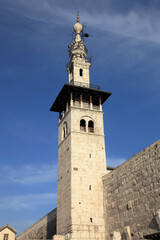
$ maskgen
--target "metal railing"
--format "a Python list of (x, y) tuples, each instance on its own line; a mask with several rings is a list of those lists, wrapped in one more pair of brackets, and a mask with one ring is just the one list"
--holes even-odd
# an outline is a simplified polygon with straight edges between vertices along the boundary
[(68, 83), (71, 85), (73, 85), (83, 87), (90, 88), (98, 90), (100, 90), (100, 86), (99, 85), (89, 84), (81, 82), (73, 81), (73, 80)]
[(86, 127), (84, 126), (80, 126), (80, 130), (86, 132)]
[(100, 106), (96, 105), (93, 104), (93, 109), (98, 110), (100, 110)]
[(92, 127), (88, 127), (88, 131), (94, 133), (94, 128)]
[(73, 106), (80, 106), (80, 102), (78, 101), (73, 101)]

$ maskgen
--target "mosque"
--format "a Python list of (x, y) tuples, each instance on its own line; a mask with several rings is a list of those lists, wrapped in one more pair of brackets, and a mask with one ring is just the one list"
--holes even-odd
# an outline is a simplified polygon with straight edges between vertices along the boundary
[(50, 111), (59, 113), (58, 134), (58, 175), (57, 208), (49, 213), (24, 232), (17, 236), (16, 240), (35, 239), (72, 240), (123, 240), (160, 239), (160, 139), (115, 169), (106, 166), (105, 141), (103, 119), (103, 106), (112, 93), (100, 89), (100, 86), (90, 84), (90, 75), (89, 73), (91, 62), (87, 57), (87, 49), (83, 40), (83, 27), (80, 23), (79, 16), (77, 13), (77, 21), (74, 27), (75, 35), (75, 39), (69, 46), (69, 56), (70, 60), (67, 65), (67, 69), (69, 80), (62, 88), (50, 109)]

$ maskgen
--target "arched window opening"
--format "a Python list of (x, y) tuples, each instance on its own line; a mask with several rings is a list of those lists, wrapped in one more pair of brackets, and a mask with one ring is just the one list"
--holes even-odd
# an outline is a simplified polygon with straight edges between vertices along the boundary
[(85, 132), (86, 130), (86, 122), (83, 118), (81, 121), (80, 119), (80, 130)]
[(80, 69), (79, 71), (79, 75), (82, 76), (83, 76), (83, 69)]
[(91, 119), (88, 123), (88, 131), (94, 133), (94, 123)]

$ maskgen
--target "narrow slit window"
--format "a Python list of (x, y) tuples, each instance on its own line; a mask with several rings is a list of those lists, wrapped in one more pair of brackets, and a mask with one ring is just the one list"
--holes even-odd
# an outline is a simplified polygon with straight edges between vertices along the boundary
[(91, 185), (89, 185), (89, 190), (91, 190)]
[(79, 75), (82, 76), (83, 76), (83, 69), (79, 69)]
[(90, 220), (91, 224), (93, 221), (93, 219), (91, 217)]
[(63, 130), (62, 135), (63, 141), (68, 134), (68, 131), (67, 122), (64, 122), (62, 132)]
[(65, 137), (65, 128), (63, 128), (63, 140)]

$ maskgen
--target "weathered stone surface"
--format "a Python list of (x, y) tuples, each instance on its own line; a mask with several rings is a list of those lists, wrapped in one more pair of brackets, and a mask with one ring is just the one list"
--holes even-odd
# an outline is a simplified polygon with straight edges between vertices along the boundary
[(151, 233), (158, 231), (160, 225), (159, 221), (160, 197), (160, 183), (159, 179), (160, 173), (160, 139), (158, 141), (145, 149), (114, 170), (103, 177), (104, 200), (104, 204), (106, 225), (106, 239), (109, 240), (110, 238), (110, 233), (119, 229), (122, 237), (122, 235), (125, 231), (125, 227), (129, 226), (132, 235), (133, 235), (131, 239), (136, 240), (142, 239), (142, 236)]
[(158, 227), (158, 230), (160, 230), (160, 209), (156, 212), (155, 217), (155, 219), (157, 223)]
[(54, 235), (53, 238), (53, 240), (65, 240), (65, 236), (63, 235)]
[(110, 236), (111, 240), (121, 240), (121, 235), (119, 231), (115, 231), (113, 232), (112, 232)]
[(128, 225), (126, 228), (125, 226), (124, 232), (122, 234), (122, 240), (132, 240), (131, 235), (130, 228)]

